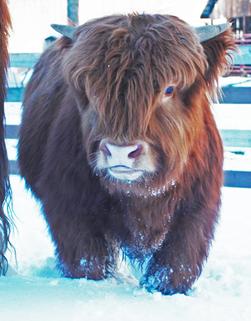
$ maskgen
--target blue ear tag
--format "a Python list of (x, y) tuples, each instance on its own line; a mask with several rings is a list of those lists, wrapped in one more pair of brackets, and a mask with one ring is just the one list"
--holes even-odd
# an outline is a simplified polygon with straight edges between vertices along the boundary
[(165, 95), (167, 95), (168, 96), (173, 94), (174, 88), (173, 86), (170, 86), (166, 88), (165, 91)]

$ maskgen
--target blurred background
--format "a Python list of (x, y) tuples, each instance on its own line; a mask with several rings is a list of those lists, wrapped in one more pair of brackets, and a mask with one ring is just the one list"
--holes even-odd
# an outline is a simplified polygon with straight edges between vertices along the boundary
[(10, 41), (10, 52), (37, 52), (42, 50), (43, 46), (43, 39), (54, 33), (50, 27), (51, 23), (67, 24), (67, 16), (70, 16), (70, 19), (80, 24), (90, 19), (106, 15), (117, 13), (130, 13), (134, 11), (139, 12), (173, 14), (178, 16), (192, 23), (198, 22), (202, 11), (205, 5), (206, 1), (200, 0), (189, 1), (185, 0), (133, 0), (127, 1), (105, 0), (93, 0), (91, 1), (81, 0), (9, 0), (10, 10), (13, 22), (13, 30)]
[(91, 1), (81, 0), (9, 0), (9, 4), (13, 22), (13, 30), (10, 41), (10, 52), (38, 52), (42, 50), (43, 46), (43, 40), (54, 33), (50, 27), (50, 23), (55, 23), (64, 24), (73, 22), (81, 24), (90, 19), (101, 16), (117, 13), (129, 13), (135, 11), (141, 13), (152, 13), (173, 14), (178, 16), (193, 25), (198, 25), (208, 23), (216, 23), (226, 19), (230, 19), (234, 21), (234, 27), (242, 34), (251, 33), (251, 2), (248, 0), (168, 0), (133, 0), (127, 1), (105, 0), (93, 0)]

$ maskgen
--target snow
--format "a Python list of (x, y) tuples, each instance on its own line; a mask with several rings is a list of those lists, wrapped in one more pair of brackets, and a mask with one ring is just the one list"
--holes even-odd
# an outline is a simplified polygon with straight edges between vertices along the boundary
[(219, 129), (231, 129), (246, 130), (250, 130), (251, 128), (251, 104), (214, 104), (213, 108), (213, 112)]
[[(122, 320), (131, 321), (142, 320), (149, 321), (154, 320), (158, 321), (167, 320), (177, 321), (181, 320), (226, 321), (249, 321), (251, 317), (250, 295), (251, 285), (251, 234), (250, 205), (251, 189), (223, 188), (223, 197), (221, 217), (209, 258), (201, 276), (195, 284), (188, 296), (180, 295), (166, 297), (158, 293), (151, 294), (139, 287), (136, 271), (127, 266), (125, 262), (119, 262), (120, 269), (116, 278), (96, 282), (84, 279), (72, 280), (61, 278), (55, 266), (55, 260), (53, 246), (39, 205), (25, 189), (23, 181), (17, 176), (11, 176), (11, 182), (13, 191), (16, 228), (11, 235), (11, 240), (16, 250), (16, 259), (13, 251), (8, 253), (11, 267), (7, 277), (0, 278), (0, 320), (14, 321), (18, 320), (37, 321), (78, 321), (82, 320), (95, 321), (102, 319), (104, 321)], [(223, 104), (213, 106), (213, 109), (219, 129), (236, 129), (251, 130), (251, 105)], [(234, 154), (235, 148), (227, 147), (225, 151), (225, 168), (250, 170), (251, 158), (251, 148), (241, 148), (244, 154)], [(6, 103), (6, 124), (18, 125), (20, 121), (20, 103)], [(16, 139), (8, 139), (7, 143), (9, 159), (16, 160)]]
[[(139, 287), (137, 272), (131, 268), (124, 262), (119, 262), (119, 271), (115, 278), (97, 282), (83, 279), (73, 280), (61, 278), (55, 266), (56, 264), (53, 246), (38, 202), (25, 190), (24, 183), (19, 176), (11, 176), (11, 182), (14, 200), (15, 222), (16, 227), (11, 235), (11, 240), (16, 250), (16, 258), (12, 250), (8, 254), (10, 268), (7, 276), (0, 279), (0, 320), (14, 321), (18, 320), (35, 321), (78, 321), (82, 320), (95, 321), (99, 320), (108, 321), (119, 320), (134, 321), (138, 320), (153, 321), (169, 320), (176, 321), (182, 320), (205, 321), (249, 321), (251, 317), (250, 295), (251, 285), (251, 222), (250, 218), (251, 210), (250, 205), (251, 189), (222, 188), (223, 199), (221, 217), (216, 233), (216, 237), (210, 252), (209, 258), (199, 279), (194, 285), (188, 296), (176, 295), (167, 297), (157, 293), (152, 294)], [(216, 104), (213, 109), (219, 129), (250, 129), (251, 105)], [(251, 148), (241, 148), (244, 154), (235, 155), (231, 152), (237, 148), (227, 147), (225, 153), (228, 168), (250, 168), (251, 160)], [(6, 118), (7, 124), (16, 125), (20, 123), (20, 103), (6, 103)], [(9, 159), (16, 160), (16, 139), (8, 139), (7, 143)]]
[(11, 239), (16, 249), (16, 258), (19, 265), (15, 265), (15, 256), (9, 253), (11, 268), (8, 275), (0, 279), (0, 320), (14, 321), (18, 320), (33, 321), (78, 321), (83, 320), (94, 321), (99, 320), (116, 321), (120, 320), (133, 321), (139, 320), (152, 321), (170, 320), (175, 321), (183, 320), (224, 321), (249, 321), (251, 316), (250, 296), (251, 282), (251, 234), (250, 205), (251, 189), (223, 188), (222, 192), (223, 198), (221, 216), (209, 258), (199, 279), (194, 285), (188, 296), (178, 294), (170, 297), (156, 293), (152, 294), (139, 287), (138, 282), (125, 263), (119, 263), (120, 267), (118, 275), (114, 278), (101, 281), (92, 281), (84, 279), (72, 280), (60, 277), (55, 267), (55, 259), (53, 253), (53, 246), (49, 237), (44, 219), (40, 212), (40, 206), (24, 188), (24, 182), (17, 176), (11, 176), (11, 183), (13, 190), (16, 227)]
[(239, 171), (243, 171), (250, 172), (251, 170), (251, 148), (225, 147), (224, 150), (224, 170)]
[(249, 77), (231, 76), (229, 77), (222, 77), (220, 80), (220, 86), (224, 86), (239, 87), (251, 87), (251, 79), (250, 75)]

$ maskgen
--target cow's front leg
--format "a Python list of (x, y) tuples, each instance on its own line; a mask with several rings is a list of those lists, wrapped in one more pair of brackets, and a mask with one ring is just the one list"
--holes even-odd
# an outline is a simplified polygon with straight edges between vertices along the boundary
[(201, 273), (202, 265), (208, 254), (208, 250), (213, 236), (214, 226), (216, 222), (217, 210), (208, 209), (204, 209), (195, 213), (186, 211), (179, 213), (175, 222), (167, 236), (161, 248), (154, 253), (147, 267), (146, 272), (140, 283), (150, 291), (159, 291), (163, 294), (169, 295), (177, 293), (186, 293)]
[[(59, 267), (64, 276), (74, 278), (84, 278), (96, 280), (103, 279), (113, 274), (116, 268), (117, 251), (117, 245), (107, 226), (109, 208), (107, 199), (101, 193), (91, 191), (91, 182), (88, 186), (91, 192), (79, 195), (77, 190), (68, 194), (64, 197), (56, 198), (52, 191), (44, 197), (44, 212), (55, 247), (55, 252), (58, 259)], [(80, 191), (83, 192), (83, 187)], [(72, 188), (68, 190), (73, 190), (73, 186)]]
[(95, 280), (100, 280), (106, 278), (114, 273), (116, 265), (117, 253), (116, 248), (111, 246), (107, 242), (103, 237), (99, 236), (94, 237), (89, 235), (87, 239), (84, 235), (83, 237), (78, 239), (77, 244), (74, 240), (69, 240), (66, 242), (57, 242), (57, 251), (59, 260), (60, 268), (62, 271), (64, 276), (74, 278), (85, 278)]

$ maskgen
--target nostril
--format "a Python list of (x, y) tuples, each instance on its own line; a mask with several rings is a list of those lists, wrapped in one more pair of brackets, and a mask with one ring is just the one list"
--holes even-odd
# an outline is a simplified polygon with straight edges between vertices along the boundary
[(102, 143), (100, 146), (100, 151), (102, 151), (105, 156), (108, 157), (112, 156), (111, 152), (108, 147), (105, 143)]
[(135, 149), (128, 154), (128, 158), (132, 158), (130, 159), (136, 158), (140, 156), (143, 150), (143, 146), (140, 144), (138, 144)]

